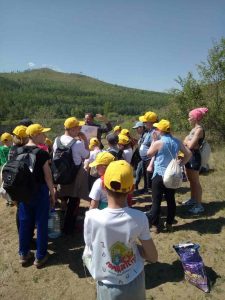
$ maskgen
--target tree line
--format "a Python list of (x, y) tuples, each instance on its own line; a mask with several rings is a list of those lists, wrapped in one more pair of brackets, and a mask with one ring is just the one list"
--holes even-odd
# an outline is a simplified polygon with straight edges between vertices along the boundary
[(19, 120), (27, 116), (35, 120), (44, 121), (44, 125), (61, 124), (62, 120), (72, 115), (82, 119), (86, 112), (101, 113), (108, 116), (110, 120), (120, 122), (133, 122), (138, 116), (147, 111), (152, 110), (157, 112), (160, 118), (168, 118), (172, 123), (173, 127), (173, 131), (186, 131), (190, 129), (187, 120), (187, 116), (189, 111), (194, 108), (204, 106), (208, 107), (209, 112), (204, 120), (206, 130), (219, 139), (225, 139), (225, 39), (223, 36), (219, 42), (214, 42), (213, 47), (208, 51), (208, 55), (205, 62), (201, 62), (197, 67), (199, 78), (195, 79), (191, 71), (183, 78), (179, 76), (176, 80), (179, 85), (178, 89), (172, 89), (167, 93), (153, 92), (123, 87), (106, 83), (84, 75), (76, 74), (69, 74), (58, 72), (48, 69), (29, 70), (22, 72), (0, 73), (0, 101), (1, 105), (0, 116), (0, 123), (14, 124), (16, 120)]

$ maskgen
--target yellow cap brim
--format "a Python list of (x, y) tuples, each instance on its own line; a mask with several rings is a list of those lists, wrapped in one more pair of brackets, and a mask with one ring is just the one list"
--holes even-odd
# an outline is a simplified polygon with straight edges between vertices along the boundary
[(158, 128), (158, 124), (160, 123), (153, 123), (153, 127)]
[(47, 132), (51, 130), (51, 128), (44, 128), (43, 127), (42, 132)]
[(140, 116), (139, 119), (139, 121), (143, 122), (147, 122), (146, 118), (144, 117), (146, 116)]
[(85, 125), (85, 122), (83, 121), (79, 121), (79, 126), (81, 126)]
[(88, 167), (95, 167), (99, 165), (99, 163), (95, 161), (94, 161), (88, 165), (90, 166)]

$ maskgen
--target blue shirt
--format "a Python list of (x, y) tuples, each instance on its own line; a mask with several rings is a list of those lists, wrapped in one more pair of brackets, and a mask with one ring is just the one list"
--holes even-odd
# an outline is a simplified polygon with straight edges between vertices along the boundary
[(155, 129), (151, 129), (151, 130), (147, 132), (144, 138), (144, 140), (140, 147), (140, 148), (139, 152), (142, 160), (146, 161), (150, 159), (147, 155), (147, 152), (152, 142), (152, 133), (154, 130)]
[(168, 134), (161, 136), (161, 140), (163, 144), (162, 148), (159, 150), (155, 156), (154, 166), (154, 170), (152, 178), (156, 176), (157, 174), (161, 176), (163, 176), (168, 165), (173, 158), (176, 158), (179, 151), (181, 142), (177, 139)]

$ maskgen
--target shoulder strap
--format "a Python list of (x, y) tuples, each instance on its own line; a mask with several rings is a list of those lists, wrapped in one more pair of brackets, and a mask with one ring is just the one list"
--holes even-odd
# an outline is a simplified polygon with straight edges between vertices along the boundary
[(164, 146), (165, 144), (173, 160), (174, 159), (175, 159), (172, 154), (167, 144), (165, 143), (164, 142)]
[(23, 146), (21, 147), (17, 147), (19, 148), (15, 149), (15, 156), (17, 156), (23, 153), (24, 151), (25, 150)]
[(61, 147), (70, 149), (74, 143), (76, 143), (77, 140), (73, 139), (66, 145), (63, 145), (60, 139), (60, 137), (58, 137), (57, 136), (56, 141), (57, 148), (63, 148)]
[(74, 144), (78, 141), (75, 139), (74, 139), (72, 140), (68, 143), (66, 147), (69, 148), (71, 148), (73, 145)]

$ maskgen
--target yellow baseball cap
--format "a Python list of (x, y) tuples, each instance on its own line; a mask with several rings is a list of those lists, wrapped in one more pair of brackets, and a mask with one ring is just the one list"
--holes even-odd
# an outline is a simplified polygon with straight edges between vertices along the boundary
[(108, 166), (104, 175), (104, 184), (106, 188), (114, 192), (127, 193), (131, 191), (133, 187), (133, 169), (129, 163), (128, 163), (124, 160), (119, 160), (113, 162)]
[(2, 134), (1, 137), (1, 142), (6, 141), (12, 141), (13, 139), (11, 134), (6, 132)]
[(20, 126), (16, 126), (13, 131), (13, 134), (19, 137), (20, 138), (25, 138), (29, 136), (27, 135), (26, 132), (27, 127), (23, 125), (18, 125)]
[(159, 121), (161, 122), (155, 123), (154, 122), (153, 126), (161, 131), (168, 133), (170, 132), (170, 122), (167, 120), (163, 119), (161, 120)]
[(91, 138), (89, 144), (89, 150), (92, 150), (95, 146), (99, 146), (100, 144), (98, 139), (96, 138)]
[(122, 129), (123, 128), (119, 125), (116, 125), (113, 129), (114, 133), (116, 131), (121, 131)]
[(89, 164), (90, 167), (95, 167), (99, 165), (104, 165), (108, 166), (115, 158), (111, 153), (105, 151), (103, 152), (98, 153), (95, 159), (92, 163)]
[(144, 122), (156, 122), (158, 117), (157, 117), (156, 113), (150, 111), (148, 112), (147, 112), (142, 116), (139, 117), (139, 121)]
[(181, 151), (179, 151), (177, 156), (180, 157), (184, 157), (184, 153)]
[(130, 140), (127, 135), (121, 134), (119, 134), (118, 137), (119, 139), (118, 144), (126, 145), (130, 143)]
[(85, 124), (85, 122), (84, 121), (80, 121), (78, 120), (74, 117), (70, 117), (66, 119), (64, 123), (64, 125), (66, 129), (72, 129), (70, 128), (81, 126)]
[(45, 128), (43, 127), (39, 124), (33, 124), (29, 126), (28, 126), (26, 130), (26, 134), (29, 136), (33, 136), (38, 135), (38, 134), (47, 132), (51, 130), (51, 128)]
[(128, 129), (122, 129), (120, 133), (120, 134), (124, 135), (128, 135), (130, 133)]

